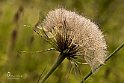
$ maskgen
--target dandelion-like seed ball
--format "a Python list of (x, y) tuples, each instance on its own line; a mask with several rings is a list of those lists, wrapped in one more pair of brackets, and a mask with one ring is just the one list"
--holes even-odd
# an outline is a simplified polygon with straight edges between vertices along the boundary
[(77, 13), (70, 11), (68, 11), (62, 8), (58, 9), (56, 9), (52, 11), (49, 12), (44, 20), (40, 25), (41, 25), (41, 29), (42, 29), (44, 33), (43, 35), (45, 39), (49, 41), (49, 42), (55, 49), (61, 53), (63, 53), (63, 57), (64, 56), (70, 60), (76, 59), (74, 60), (76, 60), (80, 57), (86, 61), (90, 66), (93, 72), (96, 71), (97, 67), (101, 64), (104, 64), (104, 62), (106, 58), (106, 52), (107, 48), (106, 43), (101, 31), (100, 31), (98, 26), (92, 22), (91, 21), (91, 20), (86, 18), (82, 16), (77, 14)]

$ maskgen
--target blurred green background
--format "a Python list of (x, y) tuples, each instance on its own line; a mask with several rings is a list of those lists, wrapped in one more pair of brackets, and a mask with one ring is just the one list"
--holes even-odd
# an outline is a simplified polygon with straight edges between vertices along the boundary
[[(38, 53), (31, 53), (40, 50), (45, 50), (49, 48), (51, 48), (51, 46), (40, 37), (31, 29), (32, 28), (34, 27), (37, 22), (39, 18), (43, 19), (49, 11), (56, 8), (63, 7), (69, 10), (75, 11), (83, 16), (89, 18), (99, 26), (105, 36), (107, 42), (108, 48), (108, 54), (109, 54), (115, 49), (123, 42), (124, 42), (124, 0), (0, 0), (0, 83), (36, 83), (40, 75), (43, 71), (45, 69), (45, 73), (47, 72), (55, 61), (57, 56), (58, 56), (58, 53), (53, 51)], [(86, 82), (87, 83), (124, 83), (124, 48), (123, 48), (113, 57), (97, 72), (89, 78)], [(66, 59), (59, 67), (50, 77), (46, 82), (47, 83), (79, 83), (81, 79), (82, 78), (90, 71), (90, 67), (87, 65), (80, 65), (81, 74), (75, 74), (74, 70), (70, 75), (69, 73), (70, 69), (70, 65)], [(29, 53), (20, 53), (17, 51), (23, 51), (23, 50), (29, 52)], [(25, 24), (30, 26), (32, 27), (30, 28), (25, 27), (24, 26)], [(70, 77), (67, 79), (68, 75)], [(40, 11), (40, 16), (39, 14)]]

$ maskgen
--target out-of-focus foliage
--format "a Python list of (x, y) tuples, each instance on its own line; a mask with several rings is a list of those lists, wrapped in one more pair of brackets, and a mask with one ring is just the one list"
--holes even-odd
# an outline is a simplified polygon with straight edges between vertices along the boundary
[[(100, 28), (105, 36), (107, 42), (108, 48), (108, 54), (112, 52), (115, 48), (123, 42), (124, 42), (124, 9), (124, 0), (0, 0), (0, 83), (36, 83), (41, 73), (42, 73), (45, 67), (45, 73), (47, 72), (55, 61), (55, 60), (58, 55), (58, 53), (53, 51), (44, 52), (40, 53), (31, 53), (40, 50), (45, 50), (49, 48), (51, 48), (51, 46), (38, 35), (33, 31), (33, 28), (37, 22), (40, 16), (41, 21), (44, 18), (48, 11), (54, 9), (54, 8), (63, 7), (69, 10), (75, 11), (80, 14), (86, 17), (91, 19), (94, 22), (99, 25)], [(124, 59), (124, 49), (122, 49), (116, 55), (107, 62), (105, 66), (100, 69), (96, 74), (90, 77), (86, 82), (87, 83), (124, 83), (124, 67), (123, 63)], [(87, 74), (90, 69), (91, 68), (87, 65), (80, 65), (81, 74), (75, 74), (74, 70), (70, 75), (69, 73), (71, 65), (69, 63), (68, 65), (68, 60), (65, 60), (46, 82), (47, 83), (79, 83), (80, 80)], [(22, 51), (22, 49), (30, 53), (19, 53), (18, 51)], [(24, 27), (25, 24), (31, 26), (31, 28)], [(67, 81), (67, 79), (68, 75), (69, 77)]]

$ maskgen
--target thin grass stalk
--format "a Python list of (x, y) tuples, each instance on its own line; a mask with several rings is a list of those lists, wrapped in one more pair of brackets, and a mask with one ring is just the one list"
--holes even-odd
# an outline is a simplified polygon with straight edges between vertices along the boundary
[[(113, 56), (123, 47), (124, 47), (124, 43), (123, 43), (118, 47), (106, 58), (105, 62), (106, 62)], [(81, 81), (80, 83), (84, 83), (93, 73), (91, 70)], [(97, 67), (99, 68), (104, 65), (102, 64)]]

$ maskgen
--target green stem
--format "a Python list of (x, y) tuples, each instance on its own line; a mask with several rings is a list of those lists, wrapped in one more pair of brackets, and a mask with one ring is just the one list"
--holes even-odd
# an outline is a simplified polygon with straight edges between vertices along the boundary
[(52, 67), (45, 76), (44, 76), (40, 82), (40, 83), (44, 83), (47, 78), (48, 80), (48, 78), (55, 70), (62, 62), (62, 61), (67, 57), (62, 54), (60, 54), (57, 60), (53, 65)]
[[(122, 44), (117, 48), (106, 58), (105, 63), (107, 61), (114, 55), (123, 47), (124, 47), (124, 43)], [(91, 70), (82, 80), (80, 83), (84, 83), (84, 81), (88, 79), (93, 73)], [(97, 67), (99, 68), (104, 65), (102, 64), (101, 64)]]

